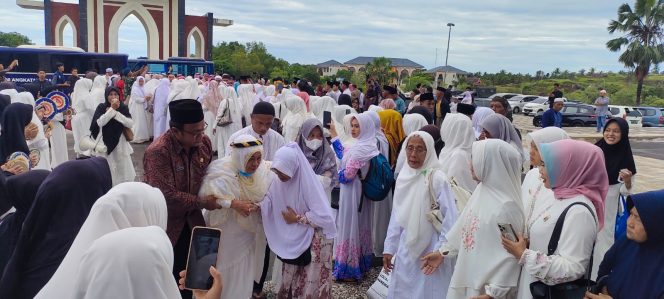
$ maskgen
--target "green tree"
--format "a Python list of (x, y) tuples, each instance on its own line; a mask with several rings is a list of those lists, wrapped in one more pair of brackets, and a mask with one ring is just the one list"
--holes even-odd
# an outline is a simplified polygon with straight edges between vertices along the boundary
[(371, 62), (367, 63), (366, 67), (366, 73), (367, 77), (374, 78), (381, 86), (391, 83), (392, 79), (396, 78), (396, 72), (392, 68), (391, 61), (384, 57), (377, 57)]
[(26, 36), (20, 33), (16, 32), (4, 32), (0, 31), (0, 46), (15, 47), (21, 45), (27, 45), (25, 44), (31, 45), (32, 41)]
[(626, 48), (619, 58), (619, 61), (629, 68), (634, 70), (637, 81), (636, 100), (636, 105), (640, 105), (644, 79), (649, 73), (651, 65), (664, 62), (664, 0), (635, 0), (634, 9), (625, 3), (618, 8), (618, 20), (612, 20), (607, 28), (609, 33), (622, 32), (623, 36), (610, 40), (606, 44), (607, 48), (613, 52), (620, 51), (623, 46)]

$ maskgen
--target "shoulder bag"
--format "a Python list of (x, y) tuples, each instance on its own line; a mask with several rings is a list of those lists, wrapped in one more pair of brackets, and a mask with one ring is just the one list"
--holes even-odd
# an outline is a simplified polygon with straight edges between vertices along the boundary
[(230, 109), (229, 107), (230, 99), (226, 99), (226, 105), (221, 115), (218, 117), (217, 122), (217, 126), (222, 127), (224, 127), (232, 123), (233, 123), (233, 121), (231, 117)]
[(438, 204), (436, 195), (433, 189), (433, 175), (435, 172), (435, 170), (431, 170), (428, 176), (428, 184), (429, 194), (430, 208), (426, 215), (427, 220), (432, 224), (435, 230), (439, 233), (442, 231), (443, 217), (440, 208), (439, 204)]

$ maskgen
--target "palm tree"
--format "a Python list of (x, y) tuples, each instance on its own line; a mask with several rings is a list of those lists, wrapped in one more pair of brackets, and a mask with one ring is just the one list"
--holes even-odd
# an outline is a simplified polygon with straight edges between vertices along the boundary
[(366, 67), (366, 73), (367, 77), (371, 77), (378, 81), (382, 85), (389, 84), (392, 79), (396, 77), (397, 74), (393, 71), (392, 66), (390, 60), (384, 57), (378, 57), (371, 62), (367, 63)]
[(638, 82), (637, 86), (636, 105), (640, 105), (643, 82), (649, 71), (651, 65), (664, 62), (664, 0), (636, 0), (634, 5), (635, 11), (626, 3), (620, 6), (618, 10), (618, 20), (612, 20), (607, 28), (608, 32), (612, 34), (617, 31), (624, 33), (623, 36), (610, 40), (606, 44), (607, 48), (613, 52), (618, 52), (624, 45), (626, 48), (618, 60), (628, 68), (633, 69)]

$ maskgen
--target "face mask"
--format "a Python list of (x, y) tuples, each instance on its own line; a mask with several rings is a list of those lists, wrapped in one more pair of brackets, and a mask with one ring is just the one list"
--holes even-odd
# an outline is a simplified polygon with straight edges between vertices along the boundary
[(305, 145), (309, 148), (314, 151), (321, 147), (322, 145), (322, 140), (318, 139), (314, 139), (310, 140), (305, 139)]
[(239, 170), (239, 172), (240, 176), (245, 177), (249, 177), (253, 174), (251, 173), (249, 173)]

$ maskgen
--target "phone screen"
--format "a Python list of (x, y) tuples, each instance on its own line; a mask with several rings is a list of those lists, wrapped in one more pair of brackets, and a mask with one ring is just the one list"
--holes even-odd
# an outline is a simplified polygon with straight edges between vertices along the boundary
[(185, 288), (192, 290), (210, 290), (213, 280), (209, 272), (210, 266), (216, 266), (221, 230), (199, 226), (193, 228), (187, 263), (186, 273)]
[(323, 123), (324, 127), (328, 129), (330, 128), (331, 116), (331, 112), (329, 111), (323, 111)]

